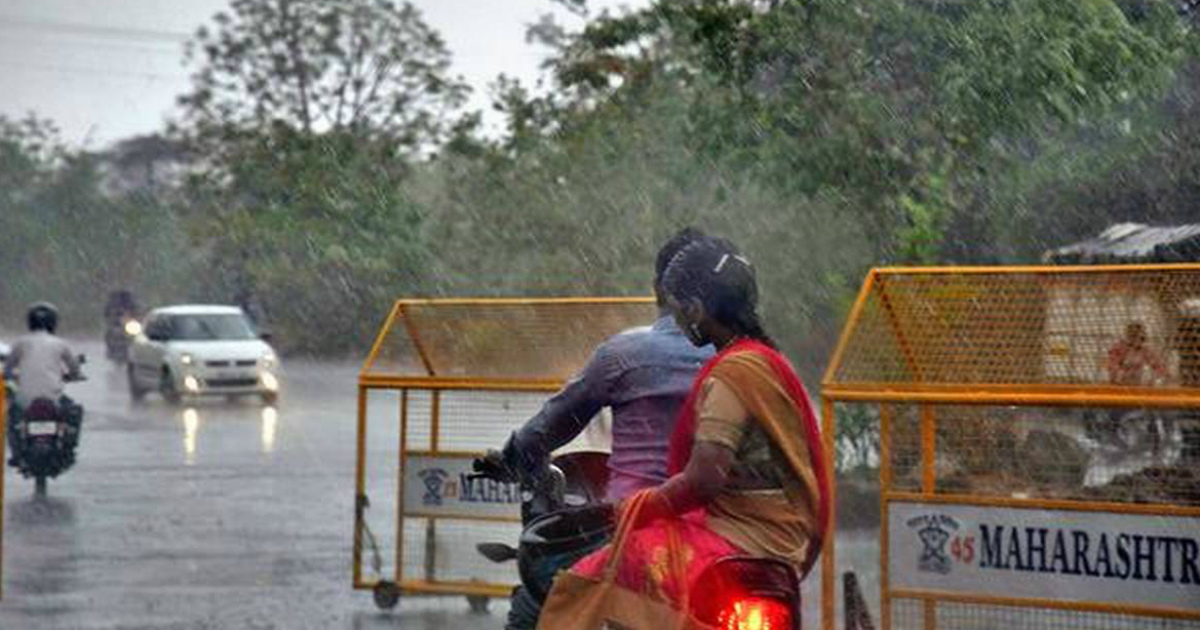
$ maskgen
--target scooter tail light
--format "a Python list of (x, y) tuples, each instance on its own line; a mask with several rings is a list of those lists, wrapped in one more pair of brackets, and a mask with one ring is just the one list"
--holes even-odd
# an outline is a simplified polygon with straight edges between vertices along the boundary
[(776, 600), (756, 597), (743, 597), (731, 601), (722, 608), (718, 618), (718, 629), (723, 630), (791, 630), (792, 614), (786, 605)]

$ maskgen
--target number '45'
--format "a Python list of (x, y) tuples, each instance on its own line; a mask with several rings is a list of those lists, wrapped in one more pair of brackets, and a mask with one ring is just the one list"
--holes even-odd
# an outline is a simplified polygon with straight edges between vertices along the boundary
[(951, 544), (951, 554), (958, 561), (969, 564), (973, 561), (975, 553), (975, 540), (974, 536), (969, 536), (965, 537), (955, 536)]

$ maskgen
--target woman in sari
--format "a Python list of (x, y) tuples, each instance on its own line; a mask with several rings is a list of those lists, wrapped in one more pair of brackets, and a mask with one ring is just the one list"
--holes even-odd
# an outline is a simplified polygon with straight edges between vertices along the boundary
[[(668, 306), (682, 329), (697, 347), (712, 343), (721, 351), (699, 374), (676, 423), (669, 460), (671, 476), (662, 486), (645, 491), (635, 528), (618, 563), (617, 584), (677, 605), (700, 573), (721, 558), (733, 555), (763, 556), (789, 561), (804, 576), (815, 560), (829, 518), (828, 483), (815, 413), (796, 373), (764, 331), (757, 313), (757, 285), (753, 268), (728, 240), (705, 238), (677, 253), (663, 276)], [(608, 561), (610, 547), (582, 559), (571, 570), (586, 577), (599, 578)], [(676, 540), (676, 558), (670, 557), (669, 540)]]

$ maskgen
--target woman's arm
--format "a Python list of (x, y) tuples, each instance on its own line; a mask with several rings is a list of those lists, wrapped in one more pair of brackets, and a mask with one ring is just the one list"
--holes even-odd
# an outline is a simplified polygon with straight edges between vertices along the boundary
[(662, 500), (669, 508), (669, 514), (682, 514), (708, 504), (726, 487), (735, 458), (733, 451), (725, 445), (706, 441), (699, 441), (694, 445), (691, 457), (683, 472), (673, 477), (656, 491), (662, 495)]
[(711, 379), (704, 390), (699, 412), (700, 418), (690, 459), (682, 472), (674, 476), (657, 489), (644, 507), (639, 523), (667, 516), (682, 514), (707, 505), (727, 486), (735, 459), (735, 448), (740, 442), (749, 419), (747, 411), (731, 388), (718, 379)]

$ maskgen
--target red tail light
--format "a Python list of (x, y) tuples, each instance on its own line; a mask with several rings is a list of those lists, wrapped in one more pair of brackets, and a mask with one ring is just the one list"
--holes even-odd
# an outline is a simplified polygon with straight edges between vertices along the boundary
[(750, 597), (735, 600), (726, 605), (719, 614), (718, 625), (719, 630), (791, 630), (792, 614), (788, 607), (776, 600)]

